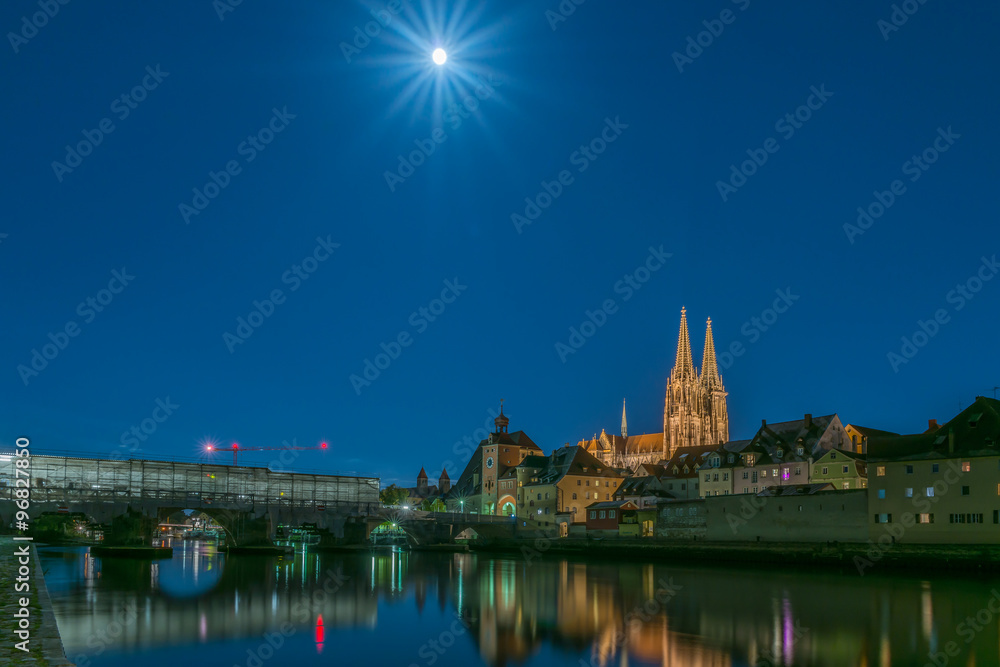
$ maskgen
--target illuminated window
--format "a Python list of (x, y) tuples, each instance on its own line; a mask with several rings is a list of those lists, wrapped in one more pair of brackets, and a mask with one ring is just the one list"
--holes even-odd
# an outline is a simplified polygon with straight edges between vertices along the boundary
[(877, 495), (879, 499), (883, 499), (886, 497), (886, 493), (885, 489), (878, 489), (877, 494)]
[(919, 523), (924, 524), (930, 524), (934, 522), (932, 513), (922, 513), (918, 515), (918, 519)]
[(970, 472), (971, 468), (971, 463), (967, 461), (963, 462), (962, 463), (962, 472)]
[(877, 477), (878, 476), (885, 476), (885, 466), (878, 466), (876, 470)]
[(906, 488), (905, 491), (905, 497), (913, 497), (913, 488)]
[(782, 479), (786, 481), (790, 479), (790, 469), (786, 467), (782, 469)]
[(934, 497), (934, 488), (933, 486), (931, 487), (927, 487), (926, 490), (926, 496), (929, 497)]
[(776, 478), (778, 477), (779, 473), (779, 469), (777, 468), (773, 468), (772, 471), (772, 476)]

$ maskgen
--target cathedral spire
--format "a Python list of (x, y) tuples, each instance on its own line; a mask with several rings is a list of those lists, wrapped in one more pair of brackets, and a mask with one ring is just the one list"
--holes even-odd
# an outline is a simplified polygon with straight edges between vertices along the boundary
[(703, 358), (701, 369), (701, 381), (707, 389), (721, 387), (721, 378), (719, 377), (715, 350), (711, 324), (711, 318), (708, 317)]
[(686, 317), (686, 308), (682, 307), (680, 326), (675, 364), (673, 371), (672, 376), (679, 378), (688, 377), (696, 377), (693, 365), (693, 360)]
[(621, 429), (621, 433), (622, 437), (627, 437), (627, 425), (625, 404), (625, 400), (623, 398), (623, 407)]

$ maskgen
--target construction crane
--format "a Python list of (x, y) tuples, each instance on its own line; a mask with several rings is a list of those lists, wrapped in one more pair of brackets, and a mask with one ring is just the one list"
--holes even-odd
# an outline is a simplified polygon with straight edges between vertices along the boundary
[(323, 450), (327, 449), (327, 443), (323, 442), (318, 446), (277, 446), (273, 447), (267, 446), (259, 446), (247, 447), (239, 446), (238, 443), (233, 443), (231, 447), (219, 447), (212, 445), (206, 445), (206, 451), (210, 453), (220, 451), (232, 451), (233, 455), (233, 465), (237, 467), (238, 463), (237, 457), (239, 452), (255, 451), (294, 450)]

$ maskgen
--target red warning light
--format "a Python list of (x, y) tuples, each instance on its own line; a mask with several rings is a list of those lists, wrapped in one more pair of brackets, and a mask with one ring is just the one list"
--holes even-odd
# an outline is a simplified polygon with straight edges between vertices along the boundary
[(327, 447), (327, 443), (323, 442), (322, 444), (321, 442), (321, 448), (326, 449)]

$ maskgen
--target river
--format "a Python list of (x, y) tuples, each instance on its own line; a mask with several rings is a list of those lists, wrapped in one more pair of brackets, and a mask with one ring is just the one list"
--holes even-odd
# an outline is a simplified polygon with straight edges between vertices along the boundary
[(657, 665), (676, 667), (764, 665), (802, 666), (999, 665), (1000, 576), (896, 573), (875, 567), (864, 574), (775, 566), (766, 568), (676, 566), (666, 563), (579, 559), (531, 554), (515, 556), (387, 551), (330, 554), (304, 551), (286, 557), (226, 556), (208, 542), (176, 541), (172, 560), (149, 561), (92, 558), (86, 548), (46, 547), (38, 549), (67, 656), (81, 667), (128, 667), (375, 665), (407, 667), (498, 665), (561, 666), (602, 665), (610, 667)]

